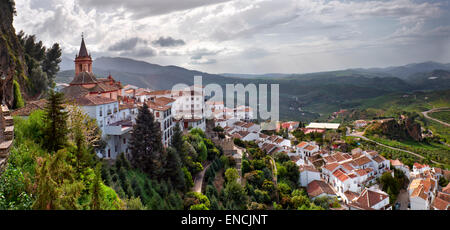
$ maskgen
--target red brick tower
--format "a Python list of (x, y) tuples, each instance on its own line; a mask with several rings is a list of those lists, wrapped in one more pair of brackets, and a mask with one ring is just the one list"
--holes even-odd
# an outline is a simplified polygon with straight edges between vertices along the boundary
[(82, 39), (81, 46), (79, 52), (75, 59), (75, 75), (76, 77), (79, 73), (84, 72), (92, 73), (92, 63), (93, 63), (90, 53), (89, 55), (84, 41), (84, 37), (82, 34)]

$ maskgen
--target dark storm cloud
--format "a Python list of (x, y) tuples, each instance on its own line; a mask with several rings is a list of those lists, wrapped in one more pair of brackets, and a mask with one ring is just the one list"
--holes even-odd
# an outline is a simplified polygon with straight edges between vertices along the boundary
[(175, 39), (169, 36), (170, 37), (160, 37), (159, 39), (152, 42), (155, 45), (163, 47), (168, 47), (181, 46), (186, 44), (183, 40), (179, 39)]
[(126, 0), (128, 1), (120, 0), (77, 0), (82, 6), (91, 8), (94, 7), (98, 9), (102, 9), (107, 10), (120, 8), (122, 7), (134, 15), (135, 18), (143, 18), (151, 16), (160, 15), (178, 11), (186, 10), (208, 5), (212, 5), (224, 2), (231, 1), (229, 0), (164, 0)]
[(135, 49), (138, 44), (138, 43), (147, 44), (147, 41), (144, 40), (137, 37), (133, 37), (135, 38), (125, 39), (120, 41), (112, 45), (108, 48), (108, 50), (113, 51), (129, 51)]
[(133, 57), (142, 58), (153, 57), (157, 55), (157, 51), (150, 47), (144, 47), (140, 48), (137, 48), (134, 50), (120, 52), (120, 55), (126, 57)]
[(189, 52), (191, 55), (191, 60), (199, 60), (203, 58), (205, 56), (210, 56), (219, 54), (221, 51), (222, 50), (215, 51), (204, 48), (200, 48), (202, 49), (197, 49), (191, 52)]

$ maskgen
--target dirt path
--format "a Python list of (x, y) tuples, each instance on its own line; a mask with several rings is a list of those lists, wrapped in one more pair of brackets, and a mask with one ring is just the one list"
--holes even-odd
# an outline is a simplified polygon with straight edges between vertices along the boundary
[(442, 111), (450, 111), (450, 108), (435, 108), (437, 109), (433, 109), (428, 111), (422, 112), (422, 113), (425, 117), (426, 118), (437, 122), (443, 125), (450, 127), (450, 124), (443, 121), (441, 121), (432, 117), (431, 118), (428, 114), (430, 113)]
[[(393, 150), (400, 151), (407, 153), (408, 153), (417, 157), (421, 159), (425, 159), (424, 157), (419, 154), (406, 150), (401, 149), (389, 146), (375, 141), (356, 133), (348, 133), (347, 136), (355, 137), (363, 139), (363, 140), (371, 142), (376, 144)], [(441, 164), (441, 163), (431, 160), (435, 164)]]
[(204, 177), (204, 176), (206, 172), (209, 168), (211, 165), (211, 163), (208, 163), (208, 164), (204, 169), (202, 172), (198, 173), (196, 177), (195, 176), (193, 191), (196, 192), (200, 193), (202, 192), (202, 188)]

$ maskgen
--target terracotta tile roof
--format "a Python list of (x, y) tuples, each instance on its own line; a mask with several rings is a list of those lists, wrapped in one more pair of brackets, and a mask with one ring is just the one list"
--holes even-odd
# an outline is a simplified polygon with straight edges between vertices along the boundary
[(128, 104), (120, 104), (119, 106), (119, 110), (131, 109), (136, 108), (137, 108), (137, 105), (130, 103), (126, 103)]
[(64, 93), (65, 98), (71, 100), (75, 99), (73, 98), (82, 97), (87, 95), (91, 92), (89, 90), (80, 85), (71, 85), (61, 90), (62, 93)]
[(299, 148), (302, 148), (308, 145), (308, 143), (306, 142), (302, 142), (296, 146)]
[(420, 179), (416, 179), (412, 180), (408, 187), (408, 190), (413, 190), (420, 186), (421, 184), (422, 179), (418, 178)]
[(240, 131), (238, 132), (241, 137), (243, 138), (249, 135), (250, 133), (251, 132), (244, 131)]
[(356, 178), (357, 177), (359, 176), (353, 173), (349, 173), (351, 174), (347, 174), (348, 177), (352, 179)]
[(450, 182), (447, 186), (442, 189), (442, 192), (449, 194), (450, 194)]
[(342, 164), (342, 167), (348, 171), (350, 172), (355, 170), (354, 167), (353, 168), (351, 164), (347, 162), (347, 163)]
[(280, 139), (280, 138), (276, 140), (275, 143), (280, 144), (284, 141), (284, 139)]
[(345, 195), (347, 199), (350, 203), (351, 202), (360, 196), (359, 195), (359, 194), (352, 192), (348, 190), (349, 191), (344, 192), (344, 197)]
[(418, 163), (414, 163), (414, 165), (413, 166), (418, 169), (426, 168), (429, 167), (427, 168), (431, 167), (428, 165), (424, 165), (426, 164), (422, 165)]
[(272, 144), (266, 143), (262, 146), (261, 150), (262, 149), (264, 151), (266, 151), (268, 153), (276, 147), (277, 146)]
[(89, 72), (85, 72), (87, 71), (83, 72), (82, 72), (75, 76), (70, 85), (74, 85), (89, 84), (94, 84), (98, 83), (98, 82), (94, 74)]
[(274, 148), (267, 152), (269, 154), (283, 152), (283, 149), (278, 147), (277, 147), (275, 148)]
[(349, 158), (344, 157), (343, 154), (339, 153), (336, 153), (330, 156), (334, 157), (338, 162), (341, 162), (346, 160)]
[(339, 163), (330, 163), (332, 164), (328, 164), (322, 167), (324, 168), (331, 172), (332, 172), (341, 165), (337, 164)]
[(371, 162), (371, 161), (368, 157), (364, 156), (362, 156), (358, 158), (353, 161), (356, 165), (357, 166), (362, 166)]
[(355, 174), (356, 173), (360, 176), (364, 176), (368, 174), (368, 172), (364, 169), (357, 169), (359, 170), (355, 170)]
[(274, 142), (279, 138), (276, 136), (271, 136), (269, 139), (270, 141)]
[(343, 171), (344, 170), (339, 169), (337, 170), (332, 174), (337, 178), (337, 179), (343, 182), (345, 182), (347, 180), (351, 178)]
[(391, 165), (394, 166), (403, 166), (403, 163), (397, 159), (398, 160), (390, 160)]
[(449, 180), (450, 180), (450, 170), (444, 170), (443, 174), (446, 179)]
[(423, 200), (427, 200), (428, 199), (428, 195), (425, 192), (424, 185), (420, 184), (422, 185), (420, 185), (416, 188), (414, 190), (410, 196), (411, 197), (419, 197), (423, 199)]
[(42, 110), (44, 109), (47, 102), (46, 98), (41, 100), (37, 101), (30, 101), (26, 103), (25, 107), (12, 111), (12, 116), (28, 116), (33, 112), (37, 110)]
[(300, 172), (306, 171), (315, 172), (319, 173), (319, 172), (315, 167), (308, 165), (302, 165), (304, 166), (300, 166), (299, 169)]
[(320, 180), (314, 180), (316, 181), (312, 181), (307, 187), (307, 192), (310, 198), (313, 198), (323, 194), (332, 195), (336, 195), (331, 186), (324, 181)]
[(172, 108), (171, 106), (168, 106), (160, 104), (150, 101), (148, 101), (147, 104), (150, 109), (158, 111), (166, 111)]
[[(296, 163), (297, 162), (302, 158), (299, 156), (290, 156), (290, 160)], [(301, 167), (299, 170), (301, 171)]]
[(385, 161), (387, 160), (383, 157), (383, 156), (379, 155), (378, 156), (371, 158), (378, 163), (383, 163)]
[(447, 194), (439, 192), (437, 196), (434, 200), (432, 204), (432, 207), (438, 210), (450, 210), (450, 194)]
[(249, 122), (251, 123), (246, 123), (242, 126), (245, 128), (249, 128), (254, 126), (256, 124)]
[(267, 139), (269, 136), (266, 135), (262, 133), (261, 134), (260, 132), (259, 137), (263, 139)]
[(232, 138), (237, 139), (242, 139), (243, 137), (238, 133), (233, 133)]
[(385, 193), (378, 192), (367, 189), (365, 189), (361, 194), (352, 204), (353, 205), (365, 210), (373, 210), (373, 207), (377, 204), (386, 199), (390, 197)]
[(338, 162), (337, 161), (333, 156), (327, 156), (322, 158), (328, 163)]
[(176, 101), (176, 100), (170, 98), (164, 97), (158, 97), (160, 98), (155, 98), (154, 101), (156, 104), (163, 105), (167, 105)]
[(116, 100), (100, 96), (97, 96), (90, 95), (82, 97), (76, 98), (75, 97), (75, 102), (80, 106), (93, 106), (107, 104), (113, 103), (118, 101)]
[(304, 149), (308, 151), (312, 151), (316, 149), (316, 146), (312, 145), (310, 145), (304, 148)]
[(376, 151), (372, 151), (374, 150), (370, 151), (367, 151), (367, 155), (368, 153), (371, 157), (375, 157), (378, 156), (378, 152)]
[(443, 170), (439, 168), (434, 168), (435, 173), (438, 174), (443, 174)]

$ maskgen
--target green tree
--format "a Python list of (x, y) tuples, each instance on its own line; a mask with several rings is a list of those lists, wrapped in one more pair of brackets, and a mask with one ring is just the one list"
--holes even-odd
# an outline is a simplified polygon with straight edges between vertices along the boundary
[(163, 146), (161, 140), (160, 124), (154, 120), (154, 115), (149, 110), (147, 103), (139, 109), (139, 114), (138, 114), (130, 142), (131, 158), (131, 162), (133, 166), (140, 169), (152, 177), (156, 177), (162, 174), (163, 167), (161, 159), (163, 155)]
[(68, 153), (65, 149), (57, 151), (54, 155), (49, 155), (44, 159), (40, 159), (39, 167), (37, 168), (36, 187), (36, 199), (33, 204), (33, 209), (48, 210), (52, 210), (65, 209), (74, 210), (79, 208), (79, 204), (78, 200), (84, 187), (83, 183), (74, 179), (75, 171), (70, 164), (66, 163), (70, 160), (67, 159)]
[(177, 150), (179, 154), (181, 154), (183, 149), (183, 142), (184, 144), (183, 138), (183, 134), (180, 128), (180, 127), (179, 123), (176, 123), (175, 128), (174, 126), (173, 133), (171, 142), (171, 146)]
[(234, 168), (230, 168), (226, 170), (225, 175), (226, 180), (228, 183), (233, 182), (235, 182), (239, 177), (238, 171)]
[(44, 60), (43, 59), (42, 66), (42, 71), (46, 73), (49, 81), (49, 85), (50, 85), (52, 89), (55, 83), (54, 80), (56, 76), (60, 69), (59, 66), (60, 61), (61, 63), (61, 57), (62, 51), (58, 43), (55, 43), (51, 48), (47, 49)]
[(182, 170), (181, 169), (182, 164), (179, 156), (177, 152), (174, 148), (170, 147), (167, 150), (167, 159), (165, 167), (165, 173), (167, 178), (171, 178), (169, 179), (173, 182), (178, 189), (184, 190), (186, 186), (184, 185), (186, 184), (184, 175)]
[(67, 120), (68, 116), (63, 105), (64, 99), (64, 94), (53, 91), (50, 91), (48, 101), (45, 107), (45, 111), (44, 122), (46, 125), (44, 129), (44, 147), (48, 150), (52, 152), (56, 152), (61, 149), (66, 145), (67, 141), (67, 135), (68, 131), (67, 124)]
[(104, 195), (103, 192), (102, 186), (101, 169), (101, 164), (99, 163), (96, 168), (94, 180), (90, 190), (91, 196), (91, 201), (90, 206), (91, 210), (100, 210), (102, 206), (102, 199)]

